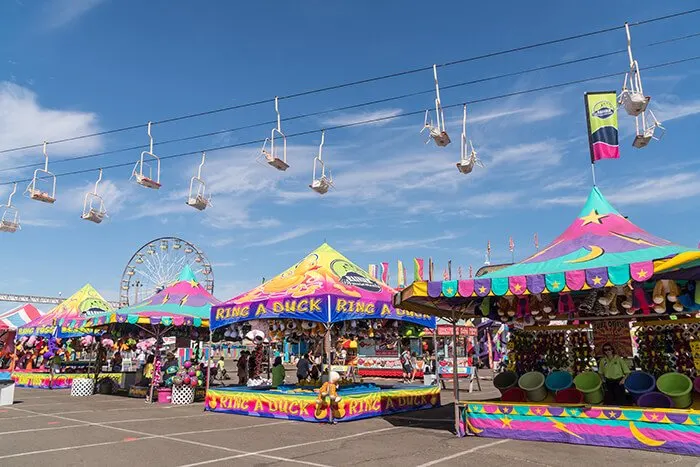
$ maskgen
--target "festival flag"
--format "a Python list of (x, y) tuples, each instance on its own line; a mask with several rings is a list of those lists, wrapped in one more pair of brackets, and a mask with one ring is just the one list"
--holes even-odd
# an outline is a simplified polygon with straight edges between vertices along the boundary
[(443, 271), (443, 280), (445, 281), (449, 280), (449, 277), (448, 270), (446, 267)]
[(587, 121), (591, 161), (592, 165), (597, 161), (603, 159), (616, 159), (620, 158), (618, 135), (617, 96), (615, 91), (609, 91), (607, 92), (593, 92), (585, 93), (584, 97)]
[(386, 284), (388, 284), (389, 276), (389, 263), (387, 262), (383, 262), (381, 263), (382, 273), (382, 282)]
[(469, 269), (468, 278), (471, 279), (473, 278), (473, 268), (471, 264), (469, 267)]
[(514, 252), (515, 246), (514, 241), (512, 237), (513, 236), (509, 237), (509, 251)]
[(452, 280), (452, 267), (451, 260), (449, 260), (448, 263), (448, 269), (447, 267), (448, 275), (448, 280)]
[(462, 268), (460, 265), (458, 268), (458, 279), (461, 280), (462, 280)]
[(377, 279), (377, 265), (373, 264), (369, 264), (368, 269), (369, 274), (373, 279)]
[(407, 278), (407, 274), (405, 265), (402, 265), (403, 277), (404, 283), (406, 282)]
[(419, 281), (423, 281), (424, 261), (422, 258), (414, 258), (414, 282)]
[(490, 265), (491, 257), (491, 249), (490, 240), (487, 241), (487, 246), (485, 262), (486, 265)]
[(539, 245), (538, 234), (536, 233), (534, 233), (534, 244), (537, 252), (538, 250), (539, 252)]
[(403, 266), (402, 260), (398, 260), (397, 268), (397, 285), (399, 289), (401, 289), (405, 287), (405, 270)]

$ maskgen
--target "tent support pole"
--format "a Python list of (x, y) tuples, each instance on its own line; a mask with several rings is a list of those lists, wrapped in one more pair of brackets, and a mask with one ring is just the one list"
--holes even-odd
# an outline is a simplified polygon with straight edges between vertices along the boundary
[(157, 362), (160, 358), (160, 346), (159, 341), (160, 343), (159, 327), (154, 333), (156, 341), (155, 343), (154, 360), (154, 372), (151, 381), (149, 391), (149, 399), (150, 403), (153, 403), (154, 383), (155, 383), (156, 375), (155, 371)]
[(459, 420), (460, 418), (458, 400), (459, 402), (459, 388), (458, 371), (457, 348), (457, 333), (455, 312), (453, 308), (452, 313), (452, 334), (453, 380), (454, 410), (455, 421), (454, 419), (455, 432), (458, 436), (459, 432)]
[(206, 374), (205, 395), (205, 400), (210, 386), (211, 369), (212, 361), (212, 330), (210, 326), (209, 330), (208, 349), (208, 354)]

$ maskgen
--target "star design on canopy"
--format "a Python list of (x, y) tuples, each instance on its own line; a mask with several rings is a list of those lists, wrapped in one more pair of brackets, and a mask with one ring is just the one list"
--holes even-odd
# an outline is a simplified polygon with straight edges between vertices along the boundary
[(509, 427), (507, 428), (512, 428), (511, 424), (512, 420), (513, 419), (509, 418), (507, 415), (503, 417), (501, 421), (503, 422), (502, 428)]
[(479, 289), (479, 292), (483, 294), (484, 292), (485, 294), (486, 290), (485, 286), (482, 285)]
[(602, 281), (602, 278), (598, 276), (595, 276), (593, 279), (593, 284), (596, 285), (600, 285)]
[(592, 209), (589, 214), (580, 218), (583, 222), (581, 226), (585, 226), (589, 224), (598, 224), (598, 225), (602, 224), (602, 219), (608, 216), (607, 214), (603, 215), (599, 214), (596, 209)]
[(516, 284), (514, 285), (514, 289), (516, 292), (520, 292), (522, 289), (522, 288), (521, 284)]
[(451, 287), (447, 287), (446, 290), (447, 294), (453, 294), (454, 289)]
[(645, 278), (647, 275), (648, 274), (646, 270), (644, 269), (640, 269), (637, 274), (639, 278)]
[(552, 282), (552, 286), (554, 289), (558, 289), (560, 285), (559, 281), (554, 281)]

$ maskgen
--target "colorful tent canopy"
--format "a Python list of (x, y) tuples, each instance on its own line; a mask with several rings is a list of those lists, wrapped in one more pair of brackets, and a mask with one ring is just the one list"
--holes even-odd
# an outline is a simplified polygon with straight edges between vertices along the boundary
[(700, 253), (651, 235), (628, 220), (609, 204), (597, 187), (593, 187), (585, 204), (579, 215), (562, 234), (546, 247), (521, 262), (493, 271), (471, 280), (417, 282), (406, 288), (396, 300), (397, 304), (408, 309), (421, 310), (436, 309), (443, 306), (434, 299), (455, 297), (450, 306), (460, 306), (470, 300), (457, 300), (462, 298), (566, 292), (592, 289), (625, 284), (631, 280), (648, 281), (657, 273), (661, 272), (670, 257)]
[(85, 317), (91, 314), (111, 310), (111, 306), (89, 283), (42, 316), (25, 325), (18, 328), (17, 336), (40, 335), (53, 335), (57, 337), (72, 337), (89, 333), (89, 330), (81, 329)]
[(358, 319), (390, 319), (401, 320), (428, 327), (435, 328), (435, 318), (394, 308), (391, 302), (395, 290), (376, 280), (325, 242), (295, 265), (261, 285), (211, 309), (212, 329), (238, 322), (259, 319), (299, 319), (327, 323)]
[(136, 305), (119, 309), (112, 312), (102, 313), (89, 317), (85, 322), (85, 326), (100, 326), (113, 323), (148, 324), (152, 325), (208, 327), (210, 308), (221, 302), (215, 298), (201, 285), (196, 281), (196, 277), (188, 265), (181, 272), (176, 282), (151, 297)]
[(38, 318), (43, 315), (38, 309), (31, 304), (27, 303), (0, 314), (0, 331), (9, 330), (15, 330), (19, 327), (27, 324), (33, 320)]

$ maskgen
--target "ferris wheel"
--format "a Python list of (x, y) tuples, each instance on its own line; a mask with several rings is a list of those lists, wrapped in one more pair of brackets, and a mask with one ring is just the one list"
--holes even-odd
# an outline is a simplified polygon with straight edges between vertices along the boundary
[(120, 295), (119, 306), (123, 307), (135, 304), (159, 292), (174, 282), (185, 266), (190, 266), (195, 275), (197, 280), (209, 293), (213, 294), (214, 286), (214, 277), (211, 263), (202, 251), (193, 244), (177, 237), (162, 237), (151, 241), (141, 247), (131, 258), (125, 268), (120, 283)]

